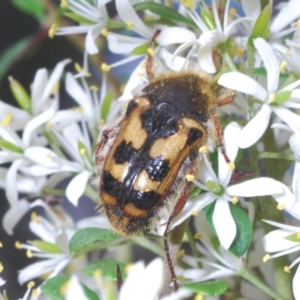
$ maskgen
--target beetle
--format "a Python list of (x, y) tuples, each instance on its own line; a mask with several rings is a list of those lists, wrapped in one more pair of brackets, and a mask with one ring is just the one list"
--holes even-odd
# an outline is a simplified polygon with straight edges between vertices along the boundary
[[(166, 210), (167, 206), (171, 207), (171, 211), (164, 235), (164, 241), (167, 258), (176, 291), (177, 284), (168, 248), (167, 237), (170, 224), (173, 218), (184, 206), (191, 185), (185, 179), (186, 174), (197, 174), (201, 158), (198, 149), (216, 139), (227, 162), (229, 162), (222, 143), (222, 135), (216, 111), (217, 107), (232, 102), (232, 96), (219, 100), (208, 79), (200, 73), (194, 72), (185, 72), (169, 75), (153, 76), (153, 66), (152, 57), (149, 53), (146, 65), (146, 70), (150, 83), (143, 88), (140, 95), (133, 98), (128, 104), (123, 117), (117, 124), (104, 130), (102, 137), (96, 148), (96, 165), (100, 180), (99, 186), (100, 210), (105, 213), (109, 221), (116, 232), (123, 235), (138, 235), (152, 228), (157, 217)], [(159, 32), (156, 32), (150, 42), (151, 47)]]

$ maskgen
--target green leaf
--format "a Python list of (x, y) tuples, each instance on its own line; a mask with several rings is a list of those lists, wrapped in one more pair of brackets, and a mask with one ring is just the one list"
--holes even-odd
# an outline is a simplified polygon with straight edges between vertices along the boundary
[(95, 22), (92, 22), (92, 21), (85, 18), (81, 16), (80, 16), (73, 12), (64, 12), (63, 14), (67, 17), (74, 21), (79, 23), (91, 25), (95, 24)]
[(100, 272), (100, 276), (105, 279), (117, 281), (117, 264), (119, 264), (123, 280), (126, 276), (126, 272), (125, 270), (126, 264), (123, 263), (119, 263), (113, 260), (100, 260), (98, 261), (92, 262), (87, 265), (83, 268), (82, 272), (92, 277), (94, 277), (97, 272)]
[(81, 249), (97, 241), (106, 241), (113, 240), (119, 237), (119, 236), (109, 230), (100, 228), (96, 228), (90, 227), (92, 228), (85, 228), (76, 232), (71, 239), (69, 243), (69, 248), (70, 252), (73, 252)]
[(47, 280), (41, 287), (42, 292), (52, 300), (63, 300), (65, 299), (63, 295), (61, 294), (62, 286), (67, 283), (70, 278), (69, 276), (57, 276), (59, 277), (54, 277)]
[[(65, 298), (62, 292), (64, 290), (63, 287), (70, 279), (70, 276), (57, 276), (59, 277), (54, 277), (47, 280), (41, 287), (42, 292), (52, 300), (65, 300)], [(85, 285), (81, 284), (85, 294), (90, 300), (98, 300), (100, 299), (95, 292), (94, 292)]]
[[(242, 256), (248, 249), (250, 245), (252, 238), (252, 225), (247, 215), (239, 206), (229, 203), (230, 208), (233, 219), (234, 218), (237, 228), (237, 233), (235, 238), (229, 250), (233, 254), (238, 257)], [(212, 217), (214, 210), (215, 204), (215, 200), (214, 202), (206, 206), (204, 210), (209, 224), (214, 233), (216, 234), (215, 228), (213, 224)]]
[(97, 294), (86, 286), (87, 285), (82, 284), (83, 289), (86, 296), (91, 300), (100, 300), (100, 299)]
[(213, 281), (209, 282), (205, 282), (193, 283), (182, 284), (181, 287), (183, 287), (195, 293), (198, 293), (210, 296), (215, 296), (223, 294), (227, 289), (228, 285), (227, 281)]
[(103, 120), (107, 120), (106, 119), (108, 115), (113, 98), (113, 95), (111, 91), (108, 91), (108, 92), (105, 97), (104, 96), (103, 103), (101, 109), (101, 117)]
[[(265, 78), (267, 77), (267, 73), (265, 68), (261, 67), (257, 68), (254, 69), (254, 74), (259, 76)], [(281, 78), (279, 79), (285, 79), (289, 78), (289, 74), (287, 73), (280, 73), (279, 77)]]
[(37, 19), (39, 22), (43, 20), (45, 16), (46, 11), (45, 8), (45, 1), (37, 0), (12, 0), (13, 5), (19, 10), (28, 14)]
[(195, 23), (191, 20), (178, 13), (177, 11), (172, 8), (165, 6), (165, 5), (153, 2), (142, 2), (134, 5), (134, 8), (136, 11), (141, 10), (148, 10), (155, 14), (172, 21), (176, 21), (184, 23), (191, 26), (191, 27), (198, 28)]

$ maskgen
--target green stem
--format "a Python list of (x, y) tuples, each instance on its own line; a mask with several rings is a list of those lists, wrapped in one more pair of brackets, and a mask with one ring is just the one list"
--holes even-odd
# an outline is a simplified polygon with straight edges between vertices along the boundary
[(55, 189), (45, 186), (44, 188), (43, 186), (41, 193), (43, 194), (41, 195), (46, 195), (61, 196), (65, 196), (65, 190)]
[(232, 60), (227, 50), (227, 47), (226, 42), (220, 43), (222, 44), (217, 45), (218, 50), (220, 51), (221, 55), (226, 62), (231, 71), (237, 71), (237, 69)]
[(295, 160), (295, 156), (292, 154), (277, 153), (271, 152), (263, 152), (265, 153), (260, 153), (258, 156), (258, 158), (264, 158), (277, 159), (281, 159), (294, 161)]
[(240, 271), (239, 275), (250, 282), (261, 290), (265, 292), (267, 294), (273, 298), (271, 299), (280, 300), (284, 300), (287, 298), (284, 298), (275, 292), (270, 288), (264, 284), (255, 276), (250, 273), (249, 273), (245, 268)]
[(163, 256), (164, 254), (164, 249), (159, 245), (158, 244), (151, 241), (147, 238), (143, 237), (135, 237), (132, 241), (133, 243), (151, 251), (156, 254), (160, 256)]
[(187, 227), (186, 232), (189, 242), (191, 248), (193, 253), (194, 257), (199, 258), (200, 258), (200, 256), (198, 250), (197, 251), (195, 240), (192, 234), (190, 227)]

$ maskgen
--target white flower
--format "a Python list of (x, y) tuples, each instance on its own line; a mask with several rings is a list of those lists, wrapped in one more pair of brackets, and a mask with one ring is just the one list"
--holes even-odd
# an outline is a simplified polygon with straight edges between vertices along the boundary
[(70, 59), (65, 59), (57, 64), (49, 77), (46, 68), (39, 69), (36, 73), (32, 84), (31, 93), (31, 114), (23, 110), (0, 101), (0, 120), (2, 121), (6, 116), (10, 116), (10, 126), (15, 130), (24, 130), (24, 134), (25, 136), (23, 142), (28, 145), (33, 133), (42, 123), (47, 121), (52, 118), (59, 107), (59, 95), (57, 91), (58, 83), (65, 67), (70, 61)]
[[(218, 4), (216, 0), (212, 1), (213, 16), (213, 20), (214, 24), (209, 27), (201, 18), (197, 12), (193, 9), (186, 10), (189, 15), (197, 25), (201, 29), (202, 33), (198, 39), (191, 40), (186, 42), (179, 47), (174, 53), (174, 57), (178, 55), (179, 53), (192, 46), (192, 53), (198, 48), (197, 58), (201, 69), (208, 73), (216, 73), (216, 68), (213, 61), (212, 52), (213, 48), (227, 41), (227, 40), (234, 30), (239, 23), (252, 20), (252, 18), (247, 17), (239, 18), (230, 23), (229, 18), (229, 11), (230, 1), (227, 1), (224, 13), (224, 17), (223, 24), (221, 22), (218, 11)], [(208, 13), (208, 9), (204, 3), (202, 9)]]
[(297, 131), (300, 127), (300, 117), (289, 109), (294, 108), (299, 109), (300, 105), (300, 89), (295, 89), (300, 83), (300, 79), (282, 89), (278, 89), (279, 81), (279, 72), (280, 74), (278, 63), (274, 53), (271, 48), (265, 40), (259, 38), (254, 40), (254, 44), (265, 65), (267, 72), (267, 90), (255, 80), (241, 73), (235, 72), (230, 72), (221, 76), (218, 82), (222, 86), (253, 96), (262, 102), (262, 107), (254, 117), (248, 123), (242, 130), (239, 146), (243, 148), (249, 147), (259, 140), (259, 139), (264, 133), (269, 123), (269, 122), (272, 111), (281, 119), (290, 126), (292, 130)]
[[(173, 227), (179, 224), (193, 213), (199, 211), (212, 202), (216, 201), (213, 216), (213, 223), (222, 246), (226, 249), (230, 247), (236, 235), (236, 224), (231, 214), (228, 202), (234, 201), (238, 197), (252, 197), (264, 195), (271, 195), (274, 197), (285, 197), (283, 184), (270, 178), (258, 178), (250, 180), (234, 185), (228, 186), (232, 173), (222, 154), (219, 151), (218, 166), (218, 175), (215, 174), (205, 154), (203, 156), (205, 164), (201, 169), (202, 183), (193, 179), (193, 183), (207, 192), (187, 202), (182, 211), (174, 220)], [(240, 127), (235, 123), (231, 123), (224, 129), (224, 139), (226, 152), (230, 160), (234, 162), (238, 149), (238, 140), (240, 133)]]
[(85, 293), (81, 283), (76, 275), (72, 275), (69, 281), (68, 280), (67, 288), (65, 294), (65, 299), (68, 300), (78, 299), (83, 300), (89, 300), (89, 299)]
[(298, 75), (300, 75), (300, 67), (298, 61), (299, 63), (300, 57), (300, 30), (296, 30), (295, 32), (292, 40), (286, 40), (286, 44), (290, 49), (290, 56), (286, 56), (286, 57), (288, 64), (289, 69), (291, 72), (295, 72)]
[[(231, 276), (236, 275), (241, 271), (245, 264), (246, 253), (241, 257), (237, 257), (227, 250), (221, 245), (217, 248), (212, 243), (212, 232), (205, 220), (205, 216), (203, 212), (200, 212), (198, 216), (196, 217), (194, 222), (197, 234), (200, 234), (201, 238), (201, 243), (197, 243), (196, 246), (198, 250), (201, 254), (201, 258), (191, 257), (186, 255), (181, 259), (191, 267), (183, 270), (180, 269), (176, 272), (188, 279), (195, 281), (203, 281), (221, 278), (227, 278)], [(201, 262), (203, 267), (199, 268), (198, 262)]]
[[(296, 24), (292, 23), (295, 20), (300, 17), (299, 5), (299, 1), (297, 0), (291, 0), (287, 2), (282, 2), (280, 3), (280, 7), (278, 7), (279, 11), (275, 18), (272, 21), (270, 25), (270, 34), (271, 32), (270, 38), (271, 40), (278, 39), (285, 35), (287, 35), (296, 30)], [(291, 22), (292, 24), (291, 28), (289, 28), (285, 30), (283, 30), (287, 25), (291, 25)]]
[(93, 6), (89, 1), (83, 0), (78, 1), (72, 0), (67, 0), (67, 6), (70, 11), (74, 13), (82, 19), (82, 23), (77, 26), (74, 26), (58, 28), (54, 35), (60, 35), (79, 34), (86, 33), (85, 47), (88, 54), (95, 54), (99, 52), (94, 40), (100, 35), (102, 29), (105, 28), (108, 19), (108, 15), (106, 5), (110, 0), (97, 1)]
[[(144, 262), (140, 261), (134, 264), (130, 269), (128, 275), (121, 288), (119, 293), (118, 300), (125, 300), (129, 299), (134, 300), (156, 300), (163, 286), (164, 274), (164, 261), (160, 258), (156, 258), (150, 263), (146, 267)], [(180, 290), (172, 295), (161, 298), (163, 300), (174, 300), (185, 299), (191, 293), (184, 290)]]
[[(278, 227), (279, 229), (272, 231), (265, 235), (262, 241), (265, 252), (271, 253), (278, 252), (275, 254), (266, 256), (265, 259), (269, 259), (278, 257), (292, 253), (299, 252), (300, 248), (300, 239), (299, 237), (300, 227), (286, 225), (271, 221), (267, 220), (262, 220), (271, 225)], [(300, 299), (300, 267), (298, 264), (297, 270), (294, 276), (293, 281), (293, 291), (295, 299), (298, 300)], [(292, 262), (285, 270), (289, 272), (290, 269), (300, 262), (300, 256)], [(300, 220), (299, 215), (298, 216), (298, 220)]]
[(79, 197), (84, 193), (87, 184), (89, 179), (94, 172), (93, 152), (91, 143), (87, 128), (87, 124), (85, 122), (81, 122), (82, 126), (82, 131), (77, 123), (71, 123), (68, 127), (63, 128), (62, 133), (55, 131), (54, 132), (61, 144), (63, 148), (68, 154), (72, 158), (72, 163), (78, 166), (77, 170), (75, 171), (77, 174), (71, 181), (68, 185), (66, 191), (66, 195), (69, 200), (73, 205), (77, 205)]
[(27, 250), (27, 256), (40, 258), (43, 259), (30, 265), (19, 271), (18, 280), (20, 284), (47, 273), (51, 273), (48, 278), (56, 276), (68, 265), (71, 264), (74, 266), (74, 273), (81, 270), (85, 261), (80, 258), (74, 259), (72, 254), (69, 253), (68, 245), (71, 238), (77, 230), (81, 228), (94, 226), (99, 227), (103, 227), (104, 219), (97, 215), (97, 221), (92, 218), (81, 219), (76, 225), (71, 217), (61, 207), (57, 206), (53, 209), (41, 200), (37, 200), (31, 204), (30, 208), (40, 207), (44, 208), (47, 218), (32, 213), (32, 219), (29, 224), (29, 228), (36, 236), (40, 238), (39, 243), (48, 243), (48, 245), (52, 245), (52, 251), (48, 252), (38, 247), (39, 244), (34, 241), (30, 244), (23, 244), (19, 245), (19, 248)]

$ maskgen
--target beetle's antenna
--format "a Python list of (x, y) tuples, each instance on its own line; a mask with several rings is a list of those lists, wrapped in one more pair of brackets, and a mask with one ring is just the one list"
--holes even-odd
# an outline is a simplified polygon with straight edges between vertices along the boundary
[(161, 31), (162, 30), (156, 30), (151, 39), (149, 43), (149, 46), (147, 51), (146, 68), (146, 73), (149, 80), (153, 77), (154, 73), (153, 62), (153, 55), (154, 53), (153, 48), (153, 44), (155, 40)]

